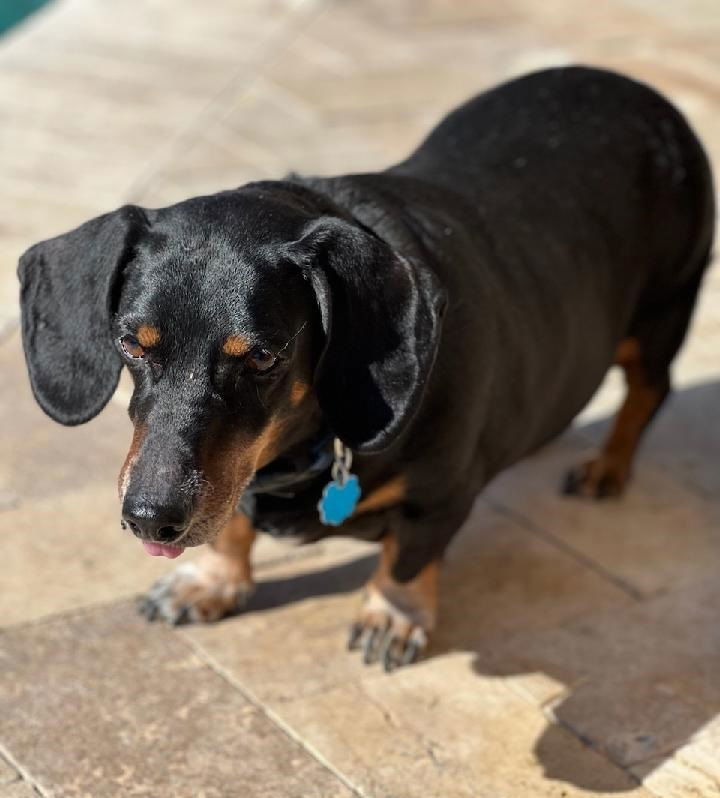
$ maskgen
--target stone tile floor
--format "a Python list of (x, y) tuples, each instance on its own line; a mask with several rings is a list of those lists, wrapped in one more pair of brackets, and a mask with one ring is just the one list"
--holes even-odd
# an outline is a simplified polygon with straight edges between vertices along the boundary
[(212, 0), (130, 0), (124, 3), (57, 0), (0, 41), (0, 535), (0, 796), (316, 796), (525, 798), (622, 794), (667, 798), (720, 796), (720, 467), (720, 271), (710, 273), (692, 336), (676, 368), (680, 389), (654, 427), (640, 460), (636, 482), (624, 501), (597, 506), (564, 501), (555, 494), (559, 477), (601, 434), (620, 389), (613, 375), (572, 432), (493, 483), (449, 553), (442, 595), (442, 626), (425, 661), (388, 677), (343, 652), (345, 627), (372, 565), (373, 549), (340, 541), (299, 550), (264, 540), (257, 555), (261, 585), (247, 614), (213, 626), (172, 630), (144, 624), (134, 613), (133, 598), (169, 566), (144, 556), (118, 529), (114, 478), (129, 438), (124, 385), (102, 416), (80, 429), (62, 429), (46, 419), (32, 401), (21, 362), (14, 266), (25, 246), (129, 200), (155, 206), (295, 168), (307, 172), (351, 171), (384, 165), (404, 155), (443, 112), (483, 86), (535, 67), (577, 61), (612, 66), (651, 81), (675, 99), (695, 123), (716, 163), (720, 154), (720, 6), (716, 0), (608, 0), (590, 5), (564, 0), (393, 0)]

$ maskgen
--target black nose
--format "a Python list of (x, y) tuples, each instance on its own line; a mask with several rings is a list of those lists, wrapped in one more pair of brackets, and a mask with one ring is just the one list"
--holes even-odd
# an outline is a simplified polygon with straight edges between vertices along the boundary
[(150, 502), (139, 502), (128, 505), (126, 501), (122, 517), (125, 523), (139, 539), (164, 543), (173, 543), (181, 537), (187, 525), (187, 519), (185, 513), (179, 508), (173, 508), (154, 504)]

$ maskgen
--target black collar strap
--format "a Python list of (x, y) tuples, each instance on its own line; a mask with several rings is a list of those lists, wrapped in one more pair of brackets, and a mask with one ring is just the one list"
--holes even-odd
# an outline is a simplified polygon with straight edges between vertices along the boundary
[(252, 494), (269, 494), (287, 498), (291, 498), (318, 476), (330, 469), (334, 460), (333, 447), (333, 436), (327, 429), (323, 429), (315, 438), (298, 445), (257, 472), (245, 492)]

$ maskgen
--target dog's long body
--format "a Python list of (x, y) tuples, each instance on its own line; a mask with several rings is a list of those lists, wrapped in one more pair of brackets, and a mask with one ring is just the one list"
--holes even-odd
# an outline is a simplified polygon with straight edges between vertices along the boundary
[[(438, 276), (447, 293), (447, 308), (435, 365), (424, 400), (406, 434), (388, 454), (368, 458), (369, 470), (392, 468), (392, 462), (417, 463), (413, 481), (424, 501), (459, 503), (462, 517), (486, 481), (565, 429), (591, 397), (615, 359), (619, 342), (653, 329), (642, 347), (648, 370), (660, 378), (681, 343), (711, 246), (714, 223), (712, 180), (704, 152), (680, 115), (652, 90), (615, 75), (594, 70), (574, 69), (537, 73), (478, 96), (448, 116), (408, 160), (382, 173), (304, 180), (303, 184), (329, 197), (400, 252), (424, 262)], [(457, 527), (453, 518), (443, 532), (435, 519), (422, 539), (415, 524), (407, 544), (442, 549)]]
[[(22, 262), (25, 344), (35, 395), (52, 417), (73, 424), (97, 413), (112, 392), (123, 357), (133, 372), (137, 389), (130, 408), (137, 432), (121, 478), (125, 519), (137, 535), (162, 552), (212, 540), (224, 524), (208, 566), (163, 581), (145, 604), (150, 615), (212, 617), (227, 611), (250, 580), (247, 556), (254, 535), (246, 519), (229, 517), (239, 498), (254, 527), (316, 539), (332, 531), (384, 540), (384, 554), (354, 638), (364, 635), (368, 660), (381, 650), (387, 666), (412, 659), (434, 622), (435, 566), (483, 486), (495, 475), (565, 429), (616, 361), (626, 372), (629, 394), (600, 456), (569, 473), (566, 491), (603, 497), (623, 489), (641, 433), (669, 391), (669, 366), (683, 341), (712, 244), (714, 217), (712, 174), (701, 146), (678, 111), (649, 87), (599, 69), (567, 68), (534, 73), (480, 95), (446, 117), (409, 159), (381, 173), (265, 182), (153, 212), (128, 207), (28, 251)], [(319, 523), (315, 506), (328, 477), (327, 456), (333, 435), (352, 449), (364, 496), (353, 517), (336, 531)], [(99, 337), (98, 352), (80, 352), (80, 370), (69, 342), (81, 325)], [(72, 321), (57, 318), (82, 306)]]

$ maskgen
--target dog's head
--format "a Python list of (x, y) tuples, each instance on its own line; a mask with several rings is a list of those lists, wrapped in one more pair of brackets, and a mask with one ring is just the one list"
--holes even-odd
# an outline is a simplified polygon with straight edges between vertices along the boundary
[(355, 451), (374, 452), (388, 447), (408, 423), (418, 404), (436, 352), (444, 294), (429, 271), (401, 255), (311, 191), (280, 182), (257, 184), (153, 211), (129, 205), (97, 218), (68, 233), (33, 246), (20, 260), (24, 350), (35, 397), (48, 415), (67, 426), (82, 423), (96, 415), (112, 397), (123, 364), (131, 371), (135, 386), (129, 410), (134, 426), (133, 440), (119, 479), (124, 518), (137, 536), (169, 554), (211, 540), (229, 518), (256, 470), (290, 447), (312, 436), (322, 423)]

